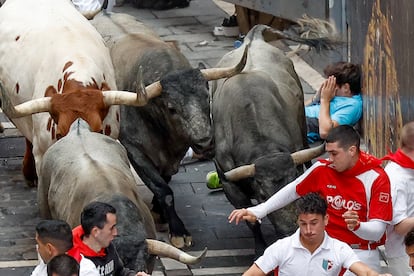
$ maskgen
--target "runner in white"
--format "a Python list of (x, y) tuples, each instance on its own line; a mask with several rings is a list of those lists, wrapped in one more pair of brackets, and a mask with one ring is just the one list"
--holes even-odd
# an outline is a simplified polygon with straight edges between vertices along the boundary
[(275, 275), (306, 275), (310, 276), (329, 275), (338, 275), (346, 269), (348, 269), (358, 275), (380, 275), (360, 261), (349, 245), (336, 239), (331, 238), (325, 231), (325, 227), (328, 223), (329, 216), (327, 214), (327, 203), (321, 196), (316, 193), (310, 193), (297, 200), (297, 204), (298, 220), (299, 228), (293, 235), (277, 241), (265, 250), (264, 254), (245, 272), (244, 276), (254, 276), (265, 275), (275, 269)]
[(409, 275), (412, 271), (409, 265), (409, 259), (405, 251), (404, 241), (404, 237), (410, 230), (414, 228), (414, 122), (410, 122), (403, 126), (401, 137), (401, 148), (397, 150), (394, 154), (390, 153), (382, 159), (387, 160), (392, 160), (386, 165), (385, 170), (390, 179), (391, 187), (391, 193), (393, 201), (393, 216), (392, 225), (387, 226), (387, 237), (385, 245), (385, 249), (388, 265), (388, 271), (394, 276), (404, 276)]

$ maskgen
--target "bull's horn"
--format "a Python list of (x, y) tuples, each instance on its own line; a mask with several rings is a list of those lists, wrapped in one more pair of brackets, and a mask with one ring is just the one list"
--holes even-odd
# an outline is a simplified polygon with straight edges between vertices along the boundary
[(201, 71), (206, 80), (216, 80), (222, 78), (228, 78), (235, 75), (240, 73), (243, 69), (246, 63), (247, 59), (247, 54), (249, 46), (249, 44), (248, 43), (245, 47), (243, 55), (240, 61), (237, 65), (233, 67), (221, 68), (216, 68), (202, 69)]
[(185, 264), (190, 265), (195, 264), (201, 261), (201, 259), (205, 256), (207, 252), (207, 248), (206, 247), (200, 255), (201, 256), (195, 257), (167, 243), (152, 239), (146, 239), (147, 244), (148, 248), (148, 252), (153, 255), (161, 256), (162, 257), (167, 257), (176, 260)]
[(291, 154), (291, 156), (295, 165), (300, 165), (305, 163), (321, 155), (325, 152), (325, 143), (322, 143), (322, 144), (316, 147), (311, 148), (298, 151)]
[(142, 71), (141, 66), (138, 71), (138, 75), (137, 80), (139, 81), (136, 86), (136, 93), (124, 91), (103, 91), (104, 98), (104, 102), (106, 106), (115, 105), (121, 105), (142, 106), (146, 105), (149, 99), (156, 97), (160, 95), (162, 91), (162, 87), (160, 81), (157, 81), (145, 87), (142, 80)]
[(255, 174), (255, 165), (253, 164), (249, 164), (251, 165), (244, 165), (233, 169), (224, 173), (225, 176), (227, 180), (232, 181), (238, 181), (238, 180), (250, 177), (253, 177)]
[(0, 87), (2, 98), (2, 108), (9, 118), (18, 118), (31, 115), (37, 113), (45, 112), (49, 112), (51, 108), (51, 98), (47, 97), (31, 100), (18, 105), (17, 106), (13, 106), (1, 82), (0, 83)]

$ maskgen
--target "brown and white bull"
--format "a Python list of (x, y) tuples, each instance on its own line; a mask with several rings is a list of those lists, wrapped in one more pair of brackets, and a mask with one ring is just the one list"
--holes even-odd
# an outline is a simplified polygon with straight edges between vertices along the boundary
[[(23, 172), (27, 180), (33, 183), (41, 172), (39, 170), (44, 152), (58, 139), (67, 134), (70, 125), (77, 118), (82, 118), (87, 121), (93, 131), (117, 138), (119, 131), (119, 123), (120, 117), (118, 104), (144, 105), (148, 98), (160, 94), (159, 84), (155, 84), (156, 89), (149, 88), (147, 97), (142, 93), (138, 94), (117, 91), (113, 67), (109, 53), (101, 37), (94, 27), (77, 11), (69, 0), (41, 0), (37, 1), (15, 0), (7, 0), (0, 9), (0, 80), (3, 111), (13, 122), (26, 138), (27, 147), (23, 164)], [(34, 114), (46, 111), (50, 113)]]
[[(215, 81), (212, 86), (213, 104), (212, 111), (216, 145), (215, 158), (215, 164), (227, 198), (235, 208), (244, 208), (252, 206), (255, 202), (262, 203), (304, 171), (302, 164), (321, 154), (324, 150), (323, 146), (306, 150), (307, 146), (304, 107), (304, 98), (301, 84), (292, 62), (282, 51), (269, 43), (267, 39), (286, 38), (317, 47), (331, 47), (324, 39), (303, 39), (275, 30), (263, 25), (256, 25), (246, 36), (242, 46), (226, 54), (219, 63), (218, 67), (226, 67), (237, 63), (246, 48), (249, 44), (249, 53), (246, 65), (241, 74), (222, 80)], [(279, 237), (292, 233), (297, 227), (295, 221), (296, 217), (293, 211), (288, 207), (268, 215)], [(260, 229), (260, 224), (254, 224), (248, 223), (254, 234), (256, 245), (256, 254), (260, 256), (265, 248), (266, 244)]]
[(99, 133), (91, 132), (88, 125), (84, 120), (78, 119), (72, 125), (68, 134), (50, 147), (44, 155), (41, 169), (42, 173), (39, 177), (38, 196), (38, 203), (42, 217), (66, 220), (73, 227), (79, 225), (81, 212), (85, 205), (93, 201), (107, 202), (115, 207), (117, 214), (117, 221), (118, 235), (113, 241), (125, 266), (136, 271), (146, 271), (151, 272), (153, 268), (155, 255), (170, 257), (187, 264), (193, 264), (199, 262), (206, 252), (199, 257), (194, 257), (187, 254), (170, 245), (155, 240), (155, 226), (150, 211), (139, 195), (136, 183), (130, 168), (126, 150), (120, 143), (110, 137)]
[(169, 44), (165, 42), (150, 29), (130, 15), (113, 13), (109, 15), (98, 14), (91, 22), (103, 36), (109, 48), (114, 66), (118, 88), (128, 90), (134, 88), (137, 82), (138, 68), (142, 68), (142, 80), (146, 85), (160, 80), (162, 88), (161, 96), (153, 99), (144, 107), (121, 106), (121, 126), (119, 139), (128, 151), (128, 156), (132, 165), (143, 181), (154, 194), (153, 210), (160, 214), (163, 221), (168, 223), (172, 244), (179, 248), (192, 245), (192, 237), (175, 210), (174, 197), (173, 192), (168, 183), (171, 178), (178, 170), (181, 160), (190, 146), (198, 153), (207, 155), (213, 152), (213, 130), (211, 124), (209, 95), (206, 81), (232, 76), (242, 71), (247, 54), (242, 56), (236, 65), (225, 68), (214, 68), (204, 69), (192, 68), (185, 56)]

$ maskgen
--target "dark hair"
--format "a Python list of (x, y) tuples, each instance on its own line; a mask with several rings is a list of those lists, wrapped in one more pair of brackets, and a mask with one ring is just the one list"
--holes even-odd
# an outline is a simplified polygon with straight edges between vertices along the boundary
[(60, 220), (43, 220), (37, 224), (36, 228), (36, 232), (39, 239), (44, 243), (50, 243), (54, 245), (57, 249), (62, 254), (69, 250), (69, 249), (73, 247), (72, 235), (72, 231), (68, 223), (64, 221)]
[(116, 209), (112, 205), (102, 202), (95, 201), (90, 203), (86, 206), (84, 208), (81, 214), (81, 224), (85, 234), (87, 237), (91, 232), (91, 231), (95, 226), (102, 229), (107, 221), (105, 216), (109, 213), (116, 214)]
[(80, 265), (78, 263), (74, 258), (68, 255), (64, 254), (60, 255), (58, 255), (52, 258), (50, 262), (47, 265), (47, 275), (49, 276), (53, 276), (53, 272), (59, 276), (71, 276), (75, 275), (79, 276)]
[(305, 195), (296, 200), (296, 211), (297, 215), (304, 214), (319, 214), (323, 216), (325, 216), (327, 211), (327, 204), (323, 197), (317, 193), (309, 193)]
[(411, 230), (406, 234), (404, 238), (404, 242), (405, 246), (410, 246), (414, 245), (414, 229)]
[(343, 84), (348, 83), (351, 91), (353, 95), (360, 94), (361, 90), (361, 69), (360, 65), (347, 62), (340, 61), (329, 65), (324, 69), (324, 73), (327, 78), (332, 75), (336, 77), (336, 83), (340, 86), (345, 85)]
[(339, 147), (344, 148), (348, 148), (355, 145), (357, 149), (357, 151), (359, 151), (361, 138), (357, 131), (351, 126), (349, 125), (340, 125), (338, 126), (333, 128), (329, 131), (327, 136), (326, 139), (326, 143), (333, 143), (338, 142)]

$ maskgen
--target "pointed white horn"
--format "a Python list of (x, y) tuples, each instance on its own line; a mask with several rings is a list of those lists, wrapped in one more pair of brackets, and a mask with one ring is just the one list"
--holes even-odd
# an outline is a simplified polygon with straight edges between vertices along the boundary
[(249, 45), (248, 43), (245, 47), (243, 55), (241, 59), (237, 65), (233, 67), (221, 68), (216, 68), (202, 69), (201, 71), (206, 80), (216, 80), (222, 78), (228, 78), (237, 74), (241, 73), (247, 61), (247, 56)]
[(227, 180), (232, 181), (237, 181), (245, 178), (252, 177), (255, 175), (255, 165), (253, 164), (249, 164), (251, 165), (244, 165), (233, 169), (229, 171), (224, 173), (225, 176)]
[(167, 257), (189, 265), (199, 263), (206, 254), (208, 249), (206, 247), (200, 255), (200, 256), (196, 257), (189, 254), (167, 243), (152, 239), (146, 239), (148, 250), (150, 254), (159, 256), (163, 257)]
[(316, 147), (311, 148), (298, 151), (291, 154), (291, 156), (295, 165), (300, 165), (305, 163), (321, 155), (325, 152), (325, 143), (322, 143), (322, 144)]

